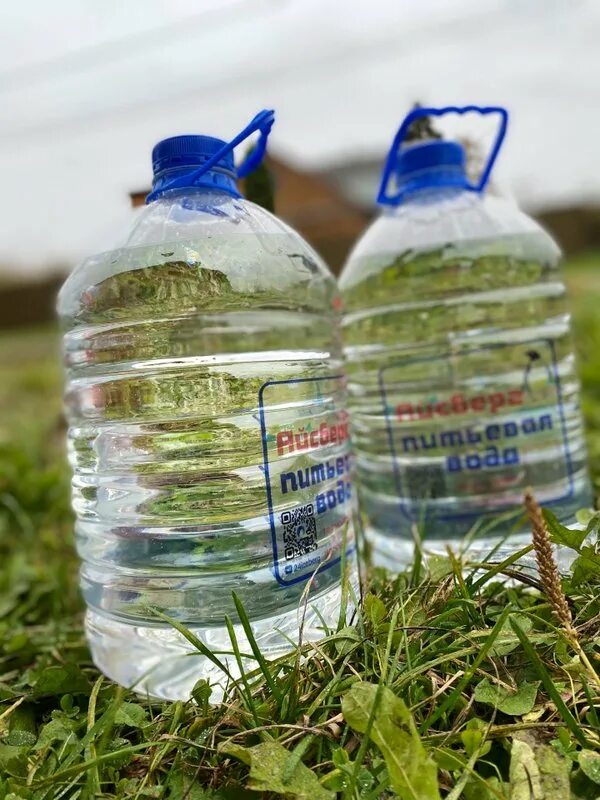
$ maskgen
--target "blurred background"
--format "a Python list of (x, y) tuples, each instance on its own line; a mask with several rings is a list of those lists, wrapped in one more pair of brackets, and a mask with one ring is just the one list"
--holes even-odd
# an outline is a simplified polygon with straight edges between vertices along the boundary
[[(229, 138), (261, 107), (275, 107), (278, 118), (270, 141), (279, 212), (301, 230), (336, 267), (372, 212), (381, 163), (402, 117), (414, 102), (432, 105), (477, 103), (506, 105), (512, 113), (510, 132), (494, 177), (529, 211), (538, 214), (557, 235), (569, 256), (600, 245), (600, 175), (596, 148), (600, 124), (600, 6), (593, 0), (373, 0), (367, 4), (351, 0), (148, 0), (143, 3), (56, 0), (50, 5), (39, 0), (26, 4), (4, 4), (0, 16), (0, 167), (3, 179), (0, 266), (3, 285), (61, 277), (79, 258), (110, 246), (126, 221), (130, 192), (148, 190), (151, 177), (150, 150), (160, 138), (179, 133), (202, 132)], [(35, 309), (18, 309), (12, 303), (0, 316), (17, 322)]]
[[(600, 465), (600, 292), (600, 168), (597, 150), (600, 129), (600, 4), (595, 0), (265, 0), (150, 0), (129, 4), (114, 0), (32, 0), (1, 5), (0, 15), (0, 173), (2, 177), (0, 248), (0, 501), (3, 529), (30, 533), (56, 551), (70, 528), (60, 406), (61, 380), (54, 310), (57, 287), (80, 257), (113, 247), (151, 185), (150, 150), (161, 137), (183, 133), (206, 133), (230, 139), (262, 107), (276, 108), (277, 118), (270, 145), (269, 166), (273, 175), (277, 213), (299, 230), (338, 272), (349, 248), (375, 212), (374, 200), (383, 159), (400, 121), (413, 104), (504, 104), (511, 112), (510, 132), (494, 173), (494, 191), (509, 193), (555, 235), (565, 251), (594, 475)], [(486, 145), (489, 130), (476, 127), (467, 134), (476, 154)]]

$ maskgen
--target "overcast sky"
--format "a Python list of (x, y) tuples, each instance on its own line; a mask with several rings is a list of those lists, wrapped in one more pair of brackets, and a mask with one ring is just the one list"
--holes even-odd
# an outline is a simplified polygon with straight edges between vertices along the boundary
[(272, 151), (303, 167), (320, 168), (358, 156), (384, 154), (404, 113), (414, 101), (435, 105), (475, 103), (504, 104), (513, 113), (508, 140), (498, 164), (498, 176), (528, 208), (583, 201), (600, 203), (600, 2), (596, 0), (240, 0), (31, 0), (3, 3), (0, 12), (0, 171), (2, 177), (0, 263), (32, 272), (53, 261), (73, 261), (104, 244), (128, 212), (128, 191), (150, 183), (150, 149), (158, 139), (172, 134), (195, 132), (231, 137), (262, 107), (274, 107), (279, 114), (272, 138)]

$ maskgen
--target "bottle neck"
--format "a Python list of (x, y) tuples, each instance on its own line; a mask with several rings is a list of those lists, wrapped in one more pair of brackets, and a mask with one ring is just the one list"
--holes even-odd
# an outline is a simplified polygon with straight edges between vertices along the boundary
[(402, 202), (411, 197), (422, 194), (433, 195), (437, 192), (459, 192), (465, 190), (468, 186), (463, 164), (445, 164), (404, 173), (400, 172), (397, 177), (398, 195), (398, 200)]
[(463, 195), (472, 194), (466, 190), (465, 186), (457, 183), (456, 185), (442, 184), (444, 185), (430, 185), (426, 186), (422, 185), (411, 187), (406, 187), (403, 193), (401, 201), (394, 207), (397, 209), (410, 204), (427, 205), (455, 199)]
[(162, 197), (179, 195), (194, 192), (210, 191), (223, 192), (230, 196), (238, 198), (242, 196), (237, 187), (236, 177), (232, 171), (217, 168), (212, 169), (195, 178), (196, 167), (191, 168), (187, 166), (166, 170), (157, 174), (154, 178), (152, 190), (146, 199), (147, 204)]

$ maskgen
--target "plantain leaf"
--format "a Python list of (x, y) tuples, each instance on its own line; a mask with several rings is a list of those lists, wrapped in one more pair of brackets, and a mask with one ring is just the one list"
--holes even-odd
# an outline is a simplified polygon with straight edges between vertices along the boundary
[(492, 683), (486, 677), (475, 687), (474, 696), (475, 701), (489, 705), (508, 715), (515, 716), (522, 716), (530, 712), (534, 707), (540, 682), (524, 682), (513, 691)]
[(544, 509), (543, 513), (552, 541), (556, 544), (564, 546), (579, 552), (584, 540), (588, 534), (587, 529), (579, 530), (569, 528), (561, 524), (553, 513), (549, 509)]
[(542, 744), (537, 746), (535, 750), (537, 763), (539, 764), (542, 786), (545, 800), (559, 800), (569, 797), (569, 785), (571, 766), (570, 760), (562, 756), (552, 747), (546, 744)]
[(140, 705), (136, 703), (125, 702), (120, 704), (116, 711), (114, 719), (115, 725), (122, 725), (134, 728), (141, 728), (148, 722), (146, 710)]
[(259, 792), (270, 792), (299, 800), (333, 800), (334, 793), (325, 789), (311, 770), (281, 745), (274, 741), (260, 743), (250, 748), (246, 748), (227, 741), (219, 750), (238, 759), (250, 767), (248, 789)]
[(511, 620), (516, 621), (521, 629), (524, 633), (529, 633), (533, 626), (532, 620), (524, 614), (516, 613), (511, 613), (502, 626), (495, 641), (490, 650), (490, 655), (495, 656), (503, 656), (509, 654), (519, 647), (519, 640), (514, 631), (511, 624)]
[(381, 599), (377, 596), (369, 592), (364, 598), (363, 602), (363, 606), (367, 616), (375, 628), (385, 619), (387, 613), (387, 608)]
[(343, 698), (342, 709), (345, 720), (357, 732), (367, 734), (383, 754), (392, 786), (402, 800), (440, 800), (437, 775), (437, 766), (422, 744), (410, 712), (405, 703), (386, 687), (358, 681)]
[(579, 765), (583, 773), (596, 784), (600, 784), (600, 754), (590, 750), (582, 750), (579, 756)]
[(512, 743), (509, 776), (509, 794), (510, 800), (544, 800), (539, 767), (536, 761), (534, 752), (530, 744), (519, 739), (514, 739)]
[(561, 800), (566, 800), (571, 796), (569, 783), (571, 766), (571, 761), (561, 755), (552, 747), (537, 740), (532, 733), (521, 733), (513, 739), (511, 751), (509, 800)]

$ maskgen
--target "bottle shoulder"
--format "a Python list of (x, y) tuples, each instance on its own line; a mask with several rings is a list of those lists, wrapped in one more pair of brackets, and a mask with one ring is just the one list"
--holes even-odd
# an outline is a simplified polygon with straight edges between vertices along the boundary
[(383, 212), (367, 229), (351, 251), (340, 277), (340, 288), (344, 290), (352, 288), (400, 257), (407, 260), (420, 258), (429, 253), (442, 253), (449, 260), (462, 254), (471, 257), (490, 255), (526, 260), (533, 260), (556, 265), (560, 258), (560, 250), (549, 234), (533, 219), (508, 200), (493, 196), (481, 196), (465, 192), (434, 203), (408, 203)]
[(171, 283), (178, 280), (186, 282), (200, 274), (216, 279), (233, 294), (292, 292), (298, 286), (304, 291), (308, 285), (312, 292), (330, 294), (335, 286), (334, 279), (324, 262), (303, 238), (279, 218), (254, 203), (222, 193), (204, 192), (170, 197), (166, 196), (147, 206), (136, 218), (124, 242), (113, 250), (92, 256), (78, 265), (68, 277), (59, 294), (58, 309), (60, 316), (76, 317), (84, 296), (94, 287), (112, 282), (131, 283), (139, 278), (145, 283), (169, 272)]
[(178, 192), (167, 194), (146, 206), (136, 219), (123, 244), (127, 247), (132, 247), (163, 243), (181, 240), (192, 240), (198, 237), (264, 233), (288, 233), (297, 235), (282, 221), (268, 211), (242, 197), (236, 197), (221, 191), (206, 191), (191, 193)]

